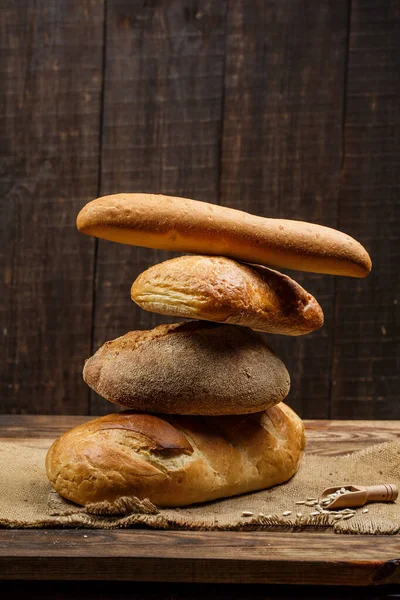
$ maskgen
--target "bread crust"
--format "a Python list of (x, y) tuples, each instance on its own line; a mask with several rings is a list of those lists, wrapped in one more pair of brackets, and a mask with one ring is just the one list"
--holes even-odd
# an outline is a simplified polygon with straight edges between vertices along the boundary
[(138, 415), (131, 412), (107, 415), (74, 428), (57, 439), (49, 449), (46, 459), (46, 470), (50, 483), (61, 496), (81, 505), (103, 502), (113, 503), (124, 497), (147, 498), (158, 507), (178, 507), (241, 494), (273, 486), (288, 480), (297, 471), (305, 445), (304, 427), (300, 419), (289, 407), (282, 403), (263, 412), (245, 416), (205, 417)]
[(107, 400), (138, 411), (155, 413), (212, 415), (253, 413), (278, 403), (286, 397), (290, 388), (290, 378), (285, 366), (259, 335), (247, 328), (194, 321), (196, 322), (161, 325), (150, 331), (134, 331), (106, 343), (84, 364), (83, 377), (88, 385)]
[(136, 193), (104, 196), (90, 202), (82, 208), (77, 218), (77, 227), (83, 233), (112, 241), (139, 246), (183, 252), (224, 256), (250, 263), (320, 273), (358, 277), (365, 277), (371, 270), (371, 259), (362, 245), (345, 233), (323, 226), (300, 221), (266, 218), (253, 215), (235, 209), (184, 198), (150, 194)]
[(131, 288), (131, 299), (142, 308), (149, 311), (177, 317), (201, 319), (222, 323), (242, 325), (261, 332), (295, 336), (309, 333), (321, 327), (324, 321), (323, 311), (315, 298), (288, 276), (268, 268), (245, 265), (224, 257), (196, 256), (184, 256), (165, 261), (151, 267), (138, 276)]

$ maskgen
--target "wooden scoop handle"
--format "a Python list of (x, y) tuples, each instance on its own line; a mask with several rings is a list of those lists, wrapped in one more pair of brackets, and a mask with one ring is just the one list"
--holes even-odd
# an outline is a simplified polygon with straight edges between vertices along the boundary
[(382, 485), (368, 486), (365, 488), (367, 493), (367, 502), (382, 501), (395, 501), (398, 496), (398, 490), (396, 486), (391, 484), (380, 484)]

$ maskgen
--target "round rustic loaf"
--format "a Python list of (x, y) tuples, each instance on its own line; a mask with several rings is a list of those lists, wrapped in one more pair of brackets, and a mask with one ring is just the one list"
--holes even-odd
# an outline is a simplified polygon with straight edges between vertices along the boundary
[(316, 299), (291, 278), (274, 270), (242, 264), (225, 257), (197, 256), (181, 256), (155, 265), (139, 275), (131, 287), (131, 299), (145, 310), (167, 315), (241, 325), (263, 332), (295, 336), (309, 333), (321, 327), (324, 320), (323, 312)]
[(83, 372), (84, 380), (92, 389), (111, 402), (140, 411), (157, 413), (210, 415), (254, 413), (281, 402), (288, 394), (290, 387), (289, 375), (282, 361), (276, 356), (259, 335), (247, 328), (196, 321), (169, 325), (161, 325), (150, 331), (134, 331), (104, 344), (85, 364)]
[(262, 412), (244, 416), (207, 417), (151, 415), (126, 412), (98, 418), (68, 431), (53, 443), (46, 456), (46, 469), (50, 483), (61, 496), (81, 505), (93, 505), (99, 513), (101, 506), (108, 512), (128, 499), (148, 499), (158, 507), (179, 507), (267, 488), (286, 481), (296, 473), (305, 445), (304, 427), (299, 417), (285, 404), (281, 403)]

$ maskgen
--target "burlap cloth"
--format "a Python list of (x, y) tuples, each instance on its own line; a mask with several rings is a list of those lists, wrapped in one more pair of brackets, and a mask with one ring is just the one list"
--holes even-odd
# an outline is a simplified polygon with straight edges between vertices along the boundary
[[(311, 530), (330, 530), (336, 533), (369, 534), (398, 534), (400, 530), (400, 503), (376, 503), (368, 505), (368, 514), (358, 508), (356, 516), (347, 520), (335, 521), (333, 516), (311, 517), (312, 507), (295, 505), (296, 501), (318, 496), (323, 489), (330, 486), (347, 484), (372, 485), (382, 483), (393, 483), (400, 486), (400, 440), (369, 447), (365, 450), (342, 457), (328, 457), (306, 454), (299, 471), (289, 482), (271, 489), (183, 509), (172, 509), (158, 510), (148, 501), (139, 502), (128, 497), (117, 506), (92, 506), (85, 509), (62, 499), (52, 489), (47, 480), (44, 467), (46, 448), (27, 447), (15, 442), (0, 443), (0, 526), (17, 528), (70, 527), (93, 528), (125, 528), (137, 526), (159, 529), (217, 530), (283, 530), (288, 531)], [(242, 511), (250, 511), (254, 515), (245, 517)], [(293, 511), (287, 517), (281, 514), (286, 511)], [(97, 514), (100, 510), (109, 514)], [(301, 511), (302, 517), (296, 516)]]

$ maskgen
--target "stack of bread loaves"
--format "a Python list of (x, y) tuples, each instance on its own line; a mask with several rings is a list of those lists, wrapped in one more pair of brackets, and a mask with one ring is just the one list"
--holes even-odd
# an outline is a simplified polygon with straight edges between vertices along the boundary
[(78, 215), (77, 226), (84, 233), (109, 240), (134, 245), (194, 253), (157, 264), (140, 275), (132, 285), (131, 296), (137, 304), (148, 311), (197, 320), (159, 326), (150, 331), (134, 331), (103, 345), (85, 364), (83, 375), (89, 386), (108, 400), (130, 410), (95, 419), (66, 433), (52, 444), (45, 463), (49, 480), (60, 495), (81, 505), (107, 501), (112, 503), (126, 497), (147, 498), (159, 506), (183, 506), (270, 487), (288, 480), (297, 470), (305, 445), (304, 426), (299, 417), (283, 402), (290, 389), (289, 375), (284, 365), (256, 331), (296, 336), (309, 333), (323, 325), (323, 313), (317, 301), (298, 284), (287, 276), (263, 265), (363, 278), (371, 270), (371, 261), (365, 249), (352, 238), (338, 231), (309, 223), (256, 217), (240, 211), (186, 199), (142, 194), (120, 194), (97, 199), (86, 205)]

